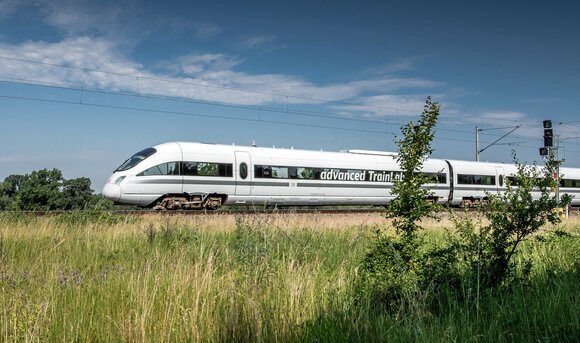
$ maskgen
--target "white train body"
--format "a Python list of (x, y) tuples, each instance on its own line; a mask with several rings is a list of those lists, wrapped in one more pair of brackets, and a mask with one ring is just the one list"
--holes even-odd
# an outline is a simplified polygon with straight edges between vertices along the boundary
[[(104, 186), (103, 195), (117, 203), (164, 208), (215, 208), (225, 204), (232, 205), (386, 205), (392, 198), (393, 180), (400, 178), (402, 174), (394, 153), (363, 151), (330, 152), (236, 146), (183, 142), (170, 142), (148, 148), (134, 155), (115, 171)], [(433, 201), (455, 205), (469, 205), (485, 198), (487, 192), (505, 191), (505, 178), (517, 173), (514, 165), (430, 159), (425, 162), (422, 172), (434, 175), (434, 183), (424, 185), (431, 190)], [(571, 180), (561, 191), (574, 195), (580, 195), (580, 169), (563, 168), (562, 173)], [(576, 196), (574, 202), (580, 205), (580, 197)]]

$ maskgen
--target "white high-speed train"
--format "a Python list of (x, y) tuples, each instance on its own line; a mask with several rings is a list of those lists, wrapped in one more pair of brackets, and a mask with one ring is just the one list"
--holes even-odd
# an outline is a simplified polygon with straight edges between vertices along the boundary
[[(331, 152), (237, 146), (184, 142), (169, 142), (145, 149), (135, 154), (123, 163), (110, 177), (103, 189), (103, 196), (120, 204), (129, 204), (160, 209), (214, 209), (223, 205), (385, 205), (395, 197), (391, 194), (394, 181), (402, 177), (401, 169), (396, 161), (396, 153), (359, 150)], [(431, 201), (456, 206), (470, 206), (486, 198), (486, 192), (500, 192), (506, 189), (506, 179), (512, 177), (517, 171), (515, 166), (508, 164), (429, 159), (424, 163), (423, 172), (433, 176), (434, 183), (424, 185), (432, 191)], [(580, 205), (580, 168), (561, 168), (560, 192), (573, 196), (573, 205)]]

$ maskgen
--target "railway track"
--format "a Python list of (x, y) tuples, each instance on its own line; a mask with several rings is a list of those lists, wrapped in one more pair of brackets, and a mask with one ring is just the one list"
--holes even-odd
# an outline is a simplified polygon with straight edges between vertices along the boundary
[[(129, 209), (107, 210), (77, 210), (67, 211), (63, 210), (41, 211), (0, 211), (0, 215), (4, 214), (11, 215), (28, 215), (41, 217), (44, 216), (54, 216), (66, 214), (91, 214), (102, 213), (122, 215), (144, 216), (147, 215), (164, 215), (168, 216), (179, 215), (191, 216), (202, 215), (208, 216), (231, 215), (272, 214), (347, 214), (384, 213), (387, 211), (383, 208), (347, 208), (343, 209), (331, 208), (305, 208), (297, 207), (295, 208), (225, 208), (214, 210), (165, 210), (161, 211), (155, 210), (139, 210)], [(580, 207), (571, 207), (569, 211), (569, 216), (580, 216)], [(466, 209), (460, 208), (451, 208), (451, 211), (458, 213), (463, 213)], [(477, 212), (478, 208), (468, 208), (467, 212)], [(441, 213), (446, 213), (449, 211), (444, 209)]]
[(207, 210), (166, 210), (162, 211), (150, 210), (102, 210), (92, 211), (88, 210), (72, 211), (57, 210), (49, 211), (0, 211), (0, 214), (28, 215), (37, 216), (53, 216), (76, 213), (82, 214), (103, 213), (123, 215), (169, 215), (213, 215), (217, 216), (222, 215), (229, 215), (238, 214), (242, 215), (259, 214), (350, 214), (373, 213), (381, 213), (386, 210), (380, 208), (374, 209), (365, 208), (357, 209), (317, 209), (295, 208), (287, 208), (265, 209), (261, 208), (259, 209), (229, 209)]

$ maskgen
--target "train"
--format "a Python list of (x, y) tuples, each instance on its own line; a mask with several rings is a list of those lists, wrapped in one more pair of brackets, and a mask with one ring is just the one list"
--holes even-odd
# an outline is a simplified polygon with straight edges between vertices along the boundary
[[(280, 206), (367, 205), (386, 206), (393, 198), (393, 182), (402, 178), (402, 170), (397, 161), (397, 153), (366, 150), (347, 150), (336, 152), (214, 144), (190, 142), (168, 142), (147, 148), (134, 154), (116, 169), (105, 184), (102, 195), (116, 203), (165, 210), (190, 209), (216, 209), (223, 205)], [(516, 166), (511, 164), (452, 160), (428, 158), (425, 162), (421, 171), (430, 177), (430, 183), (423, 185), (430, 190), (429, 201), (453, 206), (470, 207), (486, 200), (488, 193), (506, 191), (506, 181), (518, 172)], [(560, 193), (572, 196), (572, 205), (580, 206), (580, 168), (560, 168)]]

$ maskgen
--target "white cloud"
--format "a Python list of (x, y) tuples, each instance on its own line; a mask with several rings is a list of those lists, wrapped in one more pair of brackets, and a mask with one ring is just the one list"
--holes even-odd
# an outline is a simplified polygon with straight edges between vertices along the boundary
[(70, 35), (83, 34), (89, 32), (102, 34), (111, 33), (111, 31), (117, 31), (118, 27), (117, 23), (120, 21), (120, 17), (123, 16), (125, 21), (130, 17), (129, 13), (118, 6), (105, 6), (101, 3), (87, 0), (51, 0), (49, 1), (39, 1), (35, 3), (39, 6), (40, 12), (43, 16), (46, 23), (59, 29)]
[(261, 36), (256, 36), (248, 38), (242, 41), (242, 43), (241, 43), (245, 50), (251, 50), (257, 47), (273, 42), (277, 40), (277, 36), (273, 35), (259, 35)]
[(425, 103), (425, 96), (421, 95), (377, 95), (360, 99), (356, 105), (348, 105), (332, 106), (332, 108), (344, 114), (361, 113), (368, 115), (381, 117), (392, 116), (415, 116), (422, 111), (422, 109)]
[(486, 112), (481, 112), (477, 114), (473, 119), (484, 123), (503, 123), (501, 124), (510, 123), (518, 123), (527, 118), (525, 113), (513, 111), (484, 111)]
[(227, 56), (223, 54), (215, 54), (205, 53), (207, 54), (189, 55), (180, 57), (175, 60), (175, 62), (166, 64), (166, 67), (176, 73), (184, 74), (190, 76), (195, 76), (208, 71), (217, 71), (230, 69), (238, 65), (241, 61)]
[[(105, 90), (136, 92), (148, 95), (175, 97), (240, 105), (295, 104), (309, 104), (330, 105), (334, 101), (352, 101), (363, 104), (359, 106), (344, 106), (336, 110), (367, 113), (371, 111), (379, 115), (398, 115), (402, 113), (380, 107), (401, 108), (422, 108), (422, 101), (417, 97), (408, 97), (385, 94), (402, 90), (432, 88), (442, 86), (437, 82), (416, 78), (383, 77), (339, 83), (319, 85), (295, 76), (279, 74), (253, 74), (236, 70), (241, 62), (238, 58), (222, 54), (194, 54), (183, 56), (163, 64), (167, 73), (153, 72), (119, 52), (117, 44), (105, 38), (85, 37), (65, 38), (58, 43), (38, 42), (29, 42), (18, 45), (0, 44), (0, 56), (41, 62), (46, 64), (30, 63), (0, 58), (0, 75), (8, 79), (28, 79), (33, 78), (35, 82)], [(45, 64), (72, 66), (79, 69), (62, 68)]]
[(435, 54), (427, 54), (421, 55), (408, 57), (399, 59), (384, 65), (376, 66), (369, 68), (361, 72), (361, 75), (367, 76), (372, 75), (395, 74), (394, 73), (405, 71), (415, 70), (417, 65), (421, 60), (425, 59), (434, 55)]

